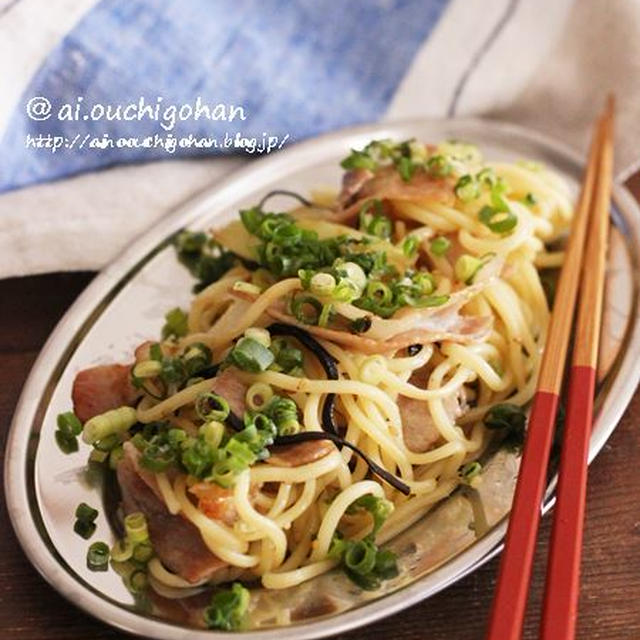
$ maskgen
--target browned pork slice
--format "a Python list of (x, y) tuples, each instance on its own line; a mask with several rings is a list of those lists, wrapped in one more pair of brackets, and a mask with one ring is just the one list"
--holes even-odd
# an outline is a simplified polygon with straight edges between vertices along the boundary
[(344, 173), (342, 181), (342, 188), (338, 198), (338, 202), (341, 208), (345, 208), (349, 206), (365, 184), (375, 176), (373, 172), (367, 169), (352, 169)]
[(117, 476), (122, 495), (122, 503), (125, 513), (142, 512), (147, 520), (150, 538), (155, 552), (163, 565), (189, 582), (194, 583), (211, 579), (218, 573), (226, 570), (227, 564), (210, 551), (203, 541), (198, 529), (181, 515), (173, 515), (169, 513), (164, 503), (138, 472), (130, 456), (125, 456), (117, 466)]
[(130, 406), (134, 404), (140, 393), (131, 383), (130, 365), (115, 364), (92, 367), (81, 371), (75, 377), (72, 390), (72, 397), (75, 413), (82, 423), (93, 417), (109, 410), (118, 408), (124, 405)]
[(461, 316), (456, 309), (451, 309), (446, 315), (436, 316), (426, 320), (421, 328), (401, 333), (386, 340), (380, 340), (344, 331), (300, 323), (293, 317), (276, 308), (270, 308), (266, 311), (276, 319), (291, 325), (297, 326), (320, 338), (344, 345), (363, 353), (372, 354), (383, 354), (397, 351), (414, 344), (426, 344), (445, 340), (449, 340), (461, 343), (469, 343), (483, 340), (490, 333), (492, 322), (491, 317), (471, 316)]
[[(492, 325), (492, 317), (462, 315), (460, 312), (466, 303), (494, 282), (501, 272), (504, 261), (499, 257), (494, 257), (481, 266), (474, 278), (474, 283), (460, 288), (447, 295), (443, 304), (433, 307), (405, 307), (398, 310), (391, 318), (382, 318), (369, 313), (370, 327), (362, 334), (355, 334), (338, 327), (322, 327), (303, 324), (289, 314), (283, 300), (276, 302), (267, 309), (267, 313), (277, 320), (303, 328), (313, 335), (369, 354), (390, 353), (414, 344), (425, 344), (447, 340), (459, 343), (469, 343), (483, 340), (489, 335)], [(338, 304), (335, 308), (337, 314), (353, 319), (354, 313), (361, 317), (360, 312), (351, 305)]]
[[(80, 371), (75, 377), (72, 390), (72, 397), (75, 413), (82, 423), (97, 415), (122, 406), (133, 406), (142, 393), (131, 382), (131, 365), (117, 364), (110, 364), (93, 367)], [(226, 399), (234, 413), (241, 417), (246, 409), (245, 398), (247, 387), (237, 376), (237, 372), (232, 368), (223, 370), (214, 380), (210, 389)], [(149, 358), (148, 352), (152, 342), (144, 342), (136, 350), (136, 362)]]
[(238, 417), (242, 418), (246, 409), (246, 394), (248, 387), (238, 376), (237, 370), (233, 367), (229, 367), (220, 372), (212, 381), (211, 391), (224, 398), (228, 403), (230, 408)]
[[(408, 449), (414, 452), (421, 453), (429, 450), (440, 438), (440, 434), (436, 426), (427, 401), (419, 400), (400, 395), (397, 402), (401, 417), (404, 441)], [(448, 416), (453, 420), (462, 415), (465, 409), (464, 398), (462, 390), (443, 398), (443, 407)], [(428, 377), (428, 371), (426, 367), (414, 372), (409, 380), (411, 384), (421, 388), (426, 388)]]
[(314, 462), (324, 457), (335, 450), (335, 446), (331, 441), (325, 440), (311, 441), (288, 445), (276, 446), (271, 448), (271, 455), (265, 462), (276, 466), (287, 467), (295, 467)]
[(358, 169), (346, 173), (343, 179), (343, 188), (338, 198), (339, 207), (336, 213), (336, 220), (348, 220), (357, 214), (364, 202), (371, 199), (388, 200), (401, 200), (415, 202), (434, 201), (451, 206), (455, 203), (454, 184), (452, 180), (445, 178), (437, 178), (424, 171), (415, 171), (410, 180), (405, 181), (394, 166), (380, 168), (374, 173), (370, 171)]

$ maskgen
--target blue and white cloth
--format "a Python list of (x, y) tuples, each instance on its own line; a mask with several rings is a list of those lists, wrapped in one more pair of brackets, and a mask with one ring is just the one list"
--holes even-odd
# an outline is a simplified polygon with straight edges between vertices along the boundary
[[(333, 129), (361, 122), (417, 116), (483, 115), (533, 126), (578, 147), (584, 144), (592, 116), (607, 89), (615, 89), (620, 107), (618, 158), (621, 171), (634, 164), (640, 148), (640, 122), (634, 113), (640, 57), (640, 6), (632, 1), (510, 0), (59, 0), (0, 0), (0, 277), (66, 269), (93, 269), (103, 265), (136, 235), (186, 197), (245, 162), (251, 155), (239, 148), (175, 148), (171, 154), (161, 147), (89, 149), (81, 141), (126, 138), (223, 138), (231, 132), (261, 139), (265, 133), (284, 145)], [(168, 105), (195, 105), (198, 95), (203, 103), (242, 106), (246, 119), (226, 120), (163, 118), (94, 118), (87, 110), (93, 105), (157, 104), (160, 116)], [(44, 97), (51, 106), (50, 114), (29, 109)], [(65, 142), (58, 150), (35, 147), (48, 139)], [(65, 118), (58, 110), (68, 104)]]

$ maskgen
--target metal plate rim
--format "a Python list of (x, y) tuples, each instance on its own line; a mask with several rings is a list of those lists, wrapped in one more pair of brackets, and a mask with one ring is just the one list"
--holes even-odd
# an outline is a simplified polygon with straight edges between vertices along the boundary
[[(60, 566), (42, 539), (32, 514), (27, 492), (31, 427), (37, 416), (41, 397), (53, 375), (60, 357), (69, 347), (69, 336), (75, 337), (101, 303), (143, 256), (147, 255), (179, 226), (185, 226), (202, 213), (203, 206), (213, 210), (232, 191), (263, 173), (276, 173), (295, 159), (302, 159), (322, 148), (355, 136), (379, 137), (390, 131), (428, 125), (445, 130), (449, 127), (483, 127), (501, 135), (508, 135), (546, 147), (575, 166), (583, 165), (580, 155), (557, 141), (532, 130), (512, 124), (476, 119), (425, 119), (421, 118), (387, 123), (375, 123), (346, 128), (296, 145), (276, 156), (264, 158), (235, 173), (226, 186), (216, 183), (182, 205), (126, 249), (95, 278), (66, 313), (48, 339), (32, 368), (15, 411), (7, 443), (4, 479), (6, 497), (11, 522), (23, 549), (33, 565), (52, 586), (73, 603), (99, 619), (131, 633), (144, 634), (149, 637), (199, 640), (230, 636), (214, 632), (189, 629), (169, 623), (147, 618), (108, 602), (86, 589)], [(328, 619), (284, 628), (238, 633), (233, 637), (270, 640), (277, 638), (320, 638), (370, 623), (397, 612), (422, 600), (474, 570), (499, 552), (507, 523), (503, 523), (473, 546), (477, 559), (473, 562), (463, 561), (470, 549), (446, 563), (450, 570), (458, 562), (463, 565), (435, 589), (424, 591), (421, 579), (379, 600)], [(590, 461), (597, 455), (620, 419), (640, 379), (640, 368), (631, 364), (640, 361), (640, 326), (636, 299), (634, 309), (635, 317), (622, 366), (626, 376), (620, 371), (615, 407), (608, 407), (610, 429), (600, 433), (590, 447)], [(615, 189), (615, 199), (636, 237), (640, 235), (640, 208), (625, 187), (617, 185)], [(544, 512), (552, 506), (551, 498), (544, 504)]]

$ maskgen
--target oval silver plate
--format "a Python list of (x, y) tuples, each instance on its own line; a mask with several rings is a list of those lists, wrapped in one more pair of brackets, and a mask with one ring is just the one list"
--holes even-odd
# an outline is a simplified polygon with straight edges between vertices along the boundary
[[(133, 348), (143, 340), (159, 335), (164, 312), (172, 306), (189, 304), (191, 279), (177, 262), (168, 241), (182, 227), (203, 228), (223, 224), (276, 187), (306, 193), (323, 185), (336, 189), (340, 176), (338, 162), (353, 147), (361, 147), (373, 138), (416, 138), (427, 141), (455, 138), (477, 142), (488, 159), (531, 159), (543, 161), (563, 175), (576, 192), (582, 164), (579, 156), (537, 133), (509, 125), (473, 120), (417, 120), (391, 124), (369, 125), (345, 130), (297, 145), (277, 155), (260, 160), (198, 196), (143, 235), (97, 277), (65, 315), (43, 349), (24, 388), (13, 421), (6, 458), (5, 486), (10, 516), (24, 550), (39, 572), (71, 602), (110, 624), (147, 637), (198, 640), (229, 635), (197, 629), (169, 617), (164, 608), (139, 608), (114, 572), (90, 573), (85, 566), (86, 545), (72, 532), (73, 512), (80, 500), (98, 506), (102, 493), (85, 471), (87, 448), (65, 457), (54, 442), (55, 415), (69, 408), (72, 379), (78, 370), (101, 362), (128, 361)], [(519, 462), (514, 456), (500, 451), (487, 460), (482, 488), (476, 492), (457, 491), (390, 544), (400, 557), (401, 575), (377, 592), (361, 592), (336, 571), (284, 592), (252, 591), (251, 630), (235, 634), (239, 638), (314, 638), (335, 634), (391, 614), (432, 595), (469, 573), (500, 550)], [(618, 185), (615, 190), (615, 220), (619, 233), (614, 235), (610, 259), (604, 356), (608, 371), (599, 388), (597, 420), (591, 437), (590, 460), (598, 453), (617, 424), (639, 381), (640, 347), (635, 247), (640, 246), (640, 210), (628, 192)], [(102, 510), (95, 538), (110, 541), (114, 538)], [(552, 503), (553, 479), (546, 494), (545, 511)]]

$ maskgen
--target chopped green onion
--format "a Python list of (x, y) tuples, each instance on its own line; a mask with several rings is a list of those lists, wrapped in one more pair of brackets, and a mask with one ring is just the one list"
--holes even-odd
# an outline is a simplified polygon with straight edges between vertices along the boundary
[(189, 375), (186, 370), (184, 362), (181, 358), (164, 357), (161, 362), (162, 366), (162, 370), (160, 376), (162, 380), (168, 383), (174, 383), (179, 384)]
[(374, 590), (380, 587), (381, 581), (395, 577), (398, 573), (396, 558), (394, 553), (386, 549), (379, 549), (370, 535), (360, 540), (342, 540), (337, 533), (333, 539), (329, 554), (332, 557), (339, 560), (346, 575), (356, 584), (364, 590)]
[(109, 456), (109, 451), (104, 451), (97, 449), (91, 451), (89, 457), (89, 461), (101, 464), (106, 461)]
[(245, 625), (250, 599), (250, 592), (239, 583), (233, 583), (232, 588), (218, 590), (212, 597), (210, 605), (204, 610), (204, 622), (209, 629), (219, 629), (228, 631), (241, 629)]
[(207, 235), (203, 232), (192, 232), (185, 230), (178, 235), (176, 241), (176, 245), (179, 251), (182, 251), (188, 253), (192, 253), (200, 251), (207, 242)]
[(478, 484), (479, 478), (482, 471), (482, 465), (477, 461), (475, 461), (464, 465), (460, 470), (459, 474), (461, 478), (464, 483), (474, 487)]
[(375, 574), (382, 580), (387, 580), (396, 577), (398, 574), (397, 559), (395, 554), (390, 549), (379, 549), (376, 557)]
[(132, 559), (136, 562), (143, 564), (145, 564), (153, 557), (154, 553), (153, 547), (149, 541), (145, 542), (142, 542), (134, 546), (132, 554)]
[(134, 366), (132, 372), (132, 383), (138, 388), (142, 388), (150, 395), (157, 397), (143, 385), (143, 379), (158, 376), (163, 383), (180, 385), (193, 378), (200, 372), (211, 364), (211, 350), (200, 341), (187, 346), (181, 355), (174, 357), (164, 354), (160, 345), (156, 343), (150, 346), (150, 359), (139, 363)]
[(167, 312), (165, 316), (165, 324), (162, 329), (162, 338), (165, 339), (172, 337), (178, 338), (186, 335), (188, 331), (188, 315), (181, 308), (176, 307)]
[(414, 306), (421, 308), (437, 307), (442, 305), (449, 301), (449, 295), (445, 294), (441, 294), (439, 295), (431, 295), (421, 298), (414, 302)]
[(392, 230), (392, 224), (390, 219), (383, 215), (378, 215), (373, 217), (367, 228), (369, 234), (373, 235), (380, 238), (386, 239), (390, 238)]
[(210, 421), (200, 426), (197, 433), (202, 437), (212, 450), (214, 450), (218, 448), (225, 434), (225, 427), (223, 423), (215, 421)]
[(179, 428), (171, 428), (167, 431), (166, 435), (168, 443), (172, 446), (175, 447), (181, 446), (183, 442), (187, 439), (187, 434), (183, 429)]
[(76, 437), (66, 432), (59, 430), (55, 430), (55, 436), (56, 442), (61, 451), (66, 454), (77, 452), (79, 448), (78, 442)]
[(310, 269), (299, 269), (297, 274), (301, 282), (302, 288), (306, 290), (310, 288), (311, 279), (312, 279), (316, 272)]
[(146, 445), (140, 458), (140, 464), (147, 469), (155, 473), (159, 473), (163, 472), (176, 463), (177, 457), (175, 449), (168, 442), (163, 442), (161, 437), (155, 437)]
[(392, 222), (383, 212), (383, 208), (381, 200), (377, 199), (372, 199), (366, 201), (359, 210), (359, 229), (367, 234), (386, 239), (390, 237), (392, 229)]
[[(336, 263), (336, 268), (339, 274), (343, 277), (354, 283), (357, 288), (363, 290), (367, 281), (367, 276), (365, 272), (364, 267), (357, 259), (358, 255), (352, 255), (350, 260)], [(360, 254), (365, 258), (367, 254)]]
[(527, 206), (532, 206), (536, 205), (538, 201), (536, 197), (531, 193), (529, 191), (523, 199), (524, 204), (529, 205)]
[(230, 408), (228, 403), (223, 397), (211, 392), (199, 394), (195, 402), (195, 409), (199, 418), (205, 421), (209, 421), (213, 420), (223, 422), (226, 420), (230, 412)]
[(117, 434), (124, 433), (137, 422), (137, 413), (135, 408), (124, 406), (117, 409), (111, 410), (92, 418), (85, 423), (83, 430), (83, 439), (85, 443), (92, 444), (107, 437), (112, 434)]
[(57, 416), (57, 429), (55, 433), (56, 442), (61, 451), (66, 454), (77, 452), (79, 448), (77, 440), (77, 436), (82, 432), (82, 425), (80, 421), (73, 412), (64, 412)]
[(361, 295), (361, 290), (350, 280), (346, 279), (342, 279), (335, 288), (331, 298), (337, 302), (351, 302), (356, 299)]
[(500, 403), (492, 407), (487, 413), (484, 419), (484, 423), (487, 428), (504, 430), (505, 434), (505, 444), (512, 448), (517, 448), (521, 446), (524, 439), (526, 420), (526, 416), (523, 408), (512, 403)]
[(367, 285), (365, 295), (370, 298), (374, 299), (379, 305), (385, 305), (390, 304), (393, 298), (393, 294), (389, 286), (381, 281), (375, 280), (371, 280)]
[(146, 588), (148, 584), (148, 578), (145, 571), (139, 569), (133, 571), (130, 575), (127, 581), (127, 586), (132, 593), (137, 594), (143, 592)]
[(115, 572), (117, 574), (124, 580), (126, 584), (130, 575), (137, 569), (136, 565), (130, 561), (125, 561), (119, 562), (112, 558), (111, 565)]
[(239, 470), (249, 467), (257, 460), (257, 457), (247, 442), (243, 442), (235, 438), (231, 438), (225, 448), (226, 451), (230, 456), (236, 469)]
[(142, 512), (133, 512), (125, 516), (124, 521), (125, 530), (128, 538), (133, 544), (136, 544), (149, 541), (149, 537), (146, 518)]
[(136, 364), (133, 368), (132, 373), (133, 376), (140, 379), (154, 377), (158, 376), (162, 371), (162, 364), (156, 360), (147, 360)]
[(196, 477), (201, 478), (205, 476), (213, 463), (214, 457), (214, 451), (207, 441), (198, 437), (192, 441), (189, 446), (185, 447), (181, 457), (181, 462), (190, 474)]
[[(208, 473), (208, 481), (214, 482), (224, 487), (229, 487), (233, 485), (235, 475), (253, 464), (258, 460), (265, 459), (269, 454), (267, 447), (273, 444), (274, 438), (277, 434), (277, 426), (267, 414), (247, 412), (245, 416), (245, 428), (231, 437), (223, 448), (210, 452), (209, 456), (199, 468), (188, 470), (191, 474), (201, 478)], [(190, 451), (197, 450), (198, 443), (206, 444), (198, 439), (191, 450), (186, 451), (183, 457), (183, 463), (188, 463), (184, 456)], [(194, 458), (194, 463), (198, 462), (197, 458)]]
[(245, 399), (248, 406), (251, 410), (259, 411), (265, 407), (274, 395), (272, 387), (264, 382), (258, 382), (251, 385), (246, 392)]
[(299, 322), (311, 325), (317, 325), (323, 310), (323, 306), (322, 303), (312, 296), (299, 295), (299, 296), (294, 297), (291, 303), (291, 309), (294, 316)]
[(108, 569), (109, 555), (109, 548), (107, 544), (103, 542), (95, 542), (90, 545), (87, 554), (87, 567), (93, 571), (105, 571)]
[(255, 340), (264, 346), (269, 348), (271, 344), (271, 337), (268, 330), (263, 328), (255, 327), (250, 327), (245, 330), (244, 335), (246, 337)]
[(484, 419), (484, 425), (491, 429), (511, 429), (513, 428), (524, 429), (526, 421), (524, 410), (520, 406), (510, 403), (501, 403), (493, 406), (487, 413)]
[(77, 506), (75, 513), (75, 517), (79, 520), (87, 522), (94, 522), (100, 513), (95, 509), (83, 502)]
[(82, 431), (82, 424), (72, 411), (62, 413), (57, 416), (57, 426), (60, 431), (73, 436), (78, 436)]
[(180, 233), (175, 240), (175, 246), (178, 258), (183, 265), (188, 268), (191, 273), (198, 281), (194, 288), (194, 292), (200, 291), (211, 283), (216, 281), (236, 263), (236, 257), (233, 253), (223, 250), (221, 246), (202, 232), (192, 232), (185, 230)]
[(131, 558), (133, 554), (133, 550), (134, 546), (132, 542), (127, 538), (119, 540), (115, 543), (111, 550), (111, 557), (114, 562), (125, 562)]
[(349, 512), (354, 511), (360, 508), (366, 510), (371, 514), (373, 521), (373, 527), (372, 534), (375, 536), (381, 527), (394, 510), (394, 504), (389, 500), (375, 496), (371, 494), (367, 494), (357, 499), (349, 508)]
[(491, 167), (486, 167), (476, 174), (476, 178), (478, 182), (486, 185), (492, 188), (496, 183), (498, 179), (494, 171)]
[(434, 278), (431, 273), (423, 271), (417, 273), (413, 276), (412, 281), (418, 288), (420, 293), (425, 295), (429, 295), (434, 291), (436, 286)]
[(448, 175), (452, 172), (453, 168), (444, 155), (433, 155), (427, 162), (427, 169), (432, 176), (437, 177), (444, 177)]
[(355, 541), (345, 551), (343, 561), (347, 569), (360, 575), (366, 575), (371, 573), (375, 567), (377, 551), (375, 544), (370, 540), (364, 539)]
[(499, 234), (507, 233), (513, 230), (517, 224), (517, 216), (510, 211), (499, 211), (492, 207), (485, 205), (478, 214), (480, 221), (492, 231)]
[(396, 167), (402, 179), (406, 182), (410, 181), (416, 169), (416, 165), (412, 162), (411, 158), (402, 156), (398, 159), (396, 163)]
[(75, 533), (85, 539), (89, 539), (93, 534), (97, 528), (95, 523), (93, 522), (82, 520), (76, 520), (73, 528)]
[(403, 252), (405, 256), (409, 258), (413, 258), (417, 253), (418, 249), (420, 245), (420, 241), (418, 237), (410, 234), (403, 239), (401, 247)]
[(309, 289), (312, 294), (319, 296), (329, 296), (334, 291), (336, 284), (335, 278), (331, 274), (325, 273), (316, 273), (311, 278), (309, 285)]
[(447, 238), (443, 236), (440, 236), (433, 239), (430, 244), (430, 251), (435, 255), (439, 257), (445, 255), (451, 246), (451, 241)]
[(109, 452), (121, 444), (121, 438), (118, 434), (113, 433), (98, 441), (94, 443), (94, 447), (99, 451), (104, 452)]
[(456, 278), (460, 281), (466, 284), (471, 284), (474, 277), (483, 264), (482, 260), (473, 256), (465, 254), (458, 258), (455, 264), (454, 270)]
[(467, 174), (460, 177), (454, 188), (455, 195), (464, 202), (469, 202), (479, 197), (480, 193), (479, 185), (471, 174)]
[(318, 326), (322, 327), (326, 327), (329, 323), (331, 319), (333, 312), (333, 305), (330, 303), (324, 303), (322, 309), (322, 310), (318, 319)]
[(250, 233), (255, 235), (261, 225), (264, 215), (262, 211), (259, 207), (253, 207), (249, 209), (240, 211), (240, 217), (243, 224)]
[(274, 341), (272, 349), (275, 356), (275, 362), (283, 371), (288, 372), (296, 368), (302, 367), (304, 363), (304, 357), (302, 351), (294, 347), (289, 346), (285, 340)]
[(375, 170), (377, 167), (377, 163), (365, 152), (352, 149), (349, 156), (341, 161), (340, 166), (345, 169), (349, 170), (356, 169), (360, 169)]
[(354, 261), (348, 261), (338, 265), (338, 271), (346, 280), (350, 282), (360, 291), (364, 290), (367, 282), (367, 277), (362, 267)]
[(152, 360), (160, 361), (163, 359), (164, 355), (161, 345), (158, 343), (153, 343), (149, 348), (149, 355)]
[(272, 352), (266, 347), (255, 339), (247, 337), (243, 337), (235, 344), (228, 357), (230, 362), (240, 369), (254, 373), (258, 373), (267, 369), (273, 362), (275, 358)]
[(279, 396), (274, 396), (265, 409), (266, 414), (274, 421), (277, 429), (278, 435), (290, 435), (298, 432), (301, 428), (298, 418), (298, 407), (293, 399)]
[(194, 376), (211, 364), (212, 354), (210, 349), (204, 344), (200, 342), (196, 342), (189, 345), (185, 350), (181, 357), (184, 364), (185, 372), (185, 376), (192, 377)]
[(215, 464), (207, 480), (216, 484), (224, 488), (231, 488), (234, 483), (235, 474), (244, 469), (238, 467), (236, 468), (233, 464), (232, 459), (228, 458), (219, 461)]
[(110, 469), (115, 470), (119, 462), (123, 459), (124, 455), (124, 451), (122, 445), (112, 450), (109, 455), (109, 465)]

